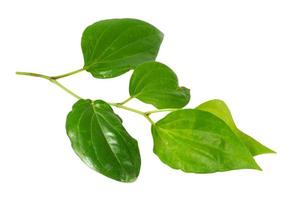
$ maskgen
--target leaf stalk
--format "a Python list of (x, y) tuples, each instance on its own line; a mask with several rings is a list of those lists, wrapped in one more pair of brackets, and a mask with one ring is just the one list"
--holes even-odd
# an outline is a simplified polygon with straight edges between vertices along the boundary
[(84, 68), (80, 68), (82, 69), (74, 70), (74, 71), (59, 75), (56, 76), (52, 76), (51, 78), (56, 80), (57, 79), (58, 79), (70, 76), (81, 72), (85, 70)]
[(153, 110), (145, 112), (145, 114), (150, 115), (155, 113), (164, 112), (171, 112), (176, 111), (181, 109), (179, 108), (169, 108), (165, 109), (161, 109)]
[(126, 106), (125, 106), (120, 103), (108, 103), (108, 104), (116, 107), (119, 108), (130, 111), (131, 112), (133, 112), (143, 116), (144, 117), (153, 125), (156, 123), (146, 114), (146, 113), (136, 109)]
[(118, 104), (123, 105), (127, 103), (135, 97), (130, 96), (130, 97), (123, 101)]

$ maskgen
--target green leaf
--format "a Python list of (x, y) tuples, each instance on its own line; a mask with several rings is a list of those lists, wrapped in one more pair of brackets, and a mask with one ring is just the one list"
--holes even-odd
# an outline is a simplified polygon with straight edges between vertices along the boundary
[(260, 169), (250, 153), (246, 147), (231, 130), (224, 121), (209, 112), (193, 109), (185, 109), (172, 112), (152, 126), (152, 133), (154, 141), (154, 153), (157, 154), (161, 161), (175, 169), (180, 169), (186, 172), (205, 173), (209, 173), (221, 171), (225, 171), (239, 169)]
[(122, 125), (121, 119), (116, 115), (108, 104), (100, 100), (93, 101), (89, 100), (80, 100), (73, 105), (72, 111), (68, 114), (66, 124), (67, 135), (69, 136), (72, 146), (75, 152), (86, 165), (106, 176), (119, 181), (128, 182), (134, 181), (137, 177), (139, 173), (141, 161), (137, 141), (130, 136)]
[(135, 19), (110, 19), (97, 22), (87, 27), (83, 33), (81, 43), (85, 64), (84, 68), (96, 78), (110, 78), (118, 76), (132, 69), (137, 65), (144, 62), (155, 60), (161, 43), (163, 39), (163, 35), (157, 28), (143, 21)]
[(253, 156), (254, 156), (266, 153), (275, 153), (274, 151), (263, 145), (237, 128), (233, 119), (230, 111), (224, 101), (215, 99), (216, 100), (211, 100), (204, 103), (200, 105), (195, 109), (197, 109), (209, 112), (215, 115), (224, 121), (231, 129), (242, 141), (247, 147)]
[(163, 64), (158, 62), (148, 62), (137, 66), (132, 75), (130, 82), (129, 92), (131, 96), (136, 98), (140, 100), (145, 103), (153, 104), (157, 108), (180, 108), (184, 106), (189, 102), (190, 98), (190, 90), (184, 87), (179, 87), (178, 80), (176, 75), (170, 68)]

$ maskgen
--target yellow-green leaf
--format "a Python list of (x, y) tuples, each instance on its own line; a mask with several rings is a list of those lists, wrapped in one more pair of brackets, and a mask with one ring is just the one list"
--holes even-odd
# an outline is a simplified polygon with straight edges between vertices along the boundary
[(216, 100), (211, 100), (204, 103), (200, 105), (195, 109), (197, 109), (209, 112), (215, 115), (224, 121), (231, 129), (242, 141), (247, 147), (253, 156), (254, 156), (267, 153), (274, 153), (274, 151), (270, 149), (251, 137), (243, 132), (237, 128), (233, 119), (230, 111), (225, 102), (221, 100), (215, 99)]
[(260, 169), (247, 148), (232, 131), (225, 122), (211, 113), (195, 109), (185, 109), (172, 112), (152, 126), (152, 132), (154, 143), (154, 152), (160, 159), (164, 163), (175, 169), (180, 169), (186, 172), (207, 173), (240, 169)]

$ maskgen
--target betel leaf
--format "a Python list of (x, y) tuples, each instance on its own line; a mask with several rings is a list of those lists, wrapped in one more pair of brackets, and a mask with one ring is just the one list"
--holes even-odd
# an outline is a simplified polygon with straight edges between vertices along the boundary
[(203, 103), (196, 108), (197, 109), (209, 112), (215, 115), (224, 121), (231, 129), (242, 141), (247, 147), (253, 156), (262, 154), (267, 153), (274, 153), (274, 151), (265, 146), (254, 139), (237, 128), (233, 119), (230, 111), (225, 102), (221, 100), (215, 99), (216, 100), (211, 100), (204, 103)]
[(85, 63), (84, 68), (96, 78), (110, 78), (118, 76), (132, 69), (137, 65), (144, 62), (155, 60), (161, 43), (163, 39), (163, 34), (155, 27), (143, 21), (135, 19), (110, 19), (97, 22), (87, 27), (83, 33), (81, 44)]
[(108, 177), (119, 181), (128, 182), (134, 181), (137, 177), (139, 173), (141, 161), (137, 141), (130, 136), (122, 125), (121, 119), (116, 115), (108, 104), (100, 100), (93, 101), (89, 100), (80, 100), (73, 105), (72, 111), (68, 114), (66, 124), (66, 130), (71, 142), (73, 149), (83, 162), (93, 169)]
[(157, 108), (180, 108), (184, 106), (189, 102), (190, 98), (190, 89), (183, 87), (179, 87), (178, 80), (176, 75), (170, 68), (163, 64), (158, 62), (148, 62), (140, 65), (136, 67), (131, 77), (129, 89), (130, 96), (134, 97), (140, 100), (145, 103), (153, 104)]
[(211, 113), (194, 109), (185, 109), (172, 112), (152, 126), (152, 133), (154, 141), (154, 153), (157, 154), (161, 161), (175, 169), (180, 169), (186, 172), (205, 173), (209, 173), (221, 171), (225, 171), (239, 169), (261, 169), (259, 167), (246, 147), (231, 130), (225, 122)]

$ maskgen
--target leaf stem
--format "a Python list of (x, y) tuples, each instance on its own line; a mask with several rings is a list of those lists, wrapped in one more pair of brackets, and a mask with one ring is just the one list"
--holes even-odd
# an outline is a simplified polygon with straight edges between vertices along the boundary
[(134, 98), (135, 97), (130, 96), (130, 97), (123, 101), (118, 104), (123, 105), (125, 104)]
[(153, 110), (145, 112), (145, 114), (150, 115), (154, 113), (165, 112), (170, 112), (180, 110), (179, 108), (168, 108), (166, 109), (161, 109)]
[(76, 74), (85, 70), (84, 68), (80, 68), (82, 69), (74, 70), (74, 71), (59, 75), (55, 76), (52, 76), (51, 78), (56, 80), (57, 79), (63, 78), (69, 76), (74, 75), (72, 74)]
[(129, 111), (134, 112), (141, 115), (144, 115), (145, 113), (139, 110), (129, 107), (122, 105), (119, 103), (107, 103), (118, 108), (121, 108)]
[(16, 72), (17, 75), (23, 75), (37, 77), (42, 78), (48, 80), (58, 86), (65, 91), (71, 95), (78, 99), (82, 99), (82, 98), (70, 90), (60, 83), (55, 79), (51, 77), (41, 74), (28, 72)]
[(155, 123), (148, 115), (144, 115), (144, 117), (152, 124), (150, 125), (155, 125)]
[(109, 103), (108, 101), (108, 105), (109, 104), (118, 108), (119, 108), (130, 111), (131, 112), (133, 112), (143, 116), (144, 117), (153, 125), (156, 123), (146, 114), (146, 113), (136, 109), (122, 105), (121, 103)]

